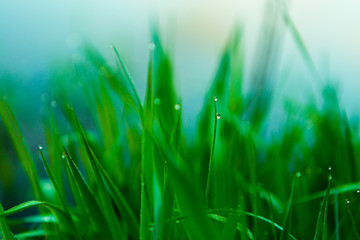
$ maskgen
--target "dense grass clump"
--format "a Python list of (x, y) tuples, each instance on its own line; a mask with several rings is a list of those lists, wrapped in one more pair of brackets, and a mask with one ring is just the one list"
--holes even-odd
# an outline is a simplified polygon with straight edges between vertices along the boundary
[[(0, 103), (1, 124), (12, 144), (1, 142), (1, 149), (13, 148), (31, 184), (34, 200), (25, 202), (8, 209), (0, 208), (0, 226), (2, 239), (219, 239), (359, 239), (359, 212), (360, 143), (358, 129), (350, 124), (344, 111), (340, 109), (335, 89), (327, 85), (322, 86), (322, 105), (311, 102), (301, 105), (289, 101), (284, 103), (286, 120), (278, 123), (276, 135), (268, 136), (268, 127), (274, 123), (269, 117), (275, 87), (272, 82), (276, 75), (279, 42), (276, 38), (278, 27), (264, 29), (250, 88), (245, 92), (243, 88), (244, 65), (242, 35), (240, 30), (233, 32), (223, 52), (215, 77), (206, 95), (193, 138), (187, 137), (182, 122), (181, 98), (175, 88), (171, 58), (162, 44), (157, 33), (153, 35), (154, 48), (150, 49), (145, 101), (141, 101), (129, 72), (115, 47), (113, 48), (118, 64), (117, 68), (110, 67), (96, 49), (88, 45), (84, 47), (84, 61), (68, 68), (58, 75), (52, 90), (58, 107), (45, 106), (43, 121), (46, 143), (38, 147), (38, 155), (32, 154), (23, 135), (11, 108), (12, 103), (4, 99)], [(305, 62), (312, 73), (316, 74), (316, 69), (300, 36), (289, 16), (285, 13), (273, 18), (284, 23), (296, 43)], [(82, 93), (90, 115), (76, 115), (81, 110), (72, 103), (72, 81), (81, 82)], [(31, 215), (18, 213), (35, 207), (39, 210)], [(38, 173), (44, 169), (47, 175), (46, 181)], [(11, 156), (4, 156), (1, 161), (10, 161)], [(37, 162), (41, 158), (43, 169), (39, 169)], [(44, 188), (44, 181), (51, 187)]]

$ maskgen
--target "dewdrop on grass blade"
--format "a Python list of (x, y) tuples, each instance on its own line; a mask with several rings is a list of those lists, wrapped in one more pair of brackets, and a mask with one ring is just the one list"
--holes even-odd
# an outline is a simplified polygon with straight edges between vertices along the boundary
[(222, 116), (218, 113), (216, 113), (216, 119), (218, 119), (218, 121), (221, 117)]
[(151, 41), (148, 45), (148, 49), (151, 51), (153, 51), (155, 49), (156, 45), (152, 42)]
[(329, 180), (332, 180), (332, 168), (330, 165), (328, 169), (329, 171), (329, 178), (328, 176)]
[(297, 178), (300, 178), (301, 177), (301, 173), (299, 172), (297, 172), (296, 175)]
[(41, 150), (43, 149), (42, 145), (38, 145), (38, 149)]
[(155, 98), (154, 100), (154, 104), (157, 105), (158, 105), (162, 102), (161, 101), (159, 98)]
[(180, 104), (175, 104), (174, 108), (175, 108), (176, 111), (180, 110), (181, 108)]

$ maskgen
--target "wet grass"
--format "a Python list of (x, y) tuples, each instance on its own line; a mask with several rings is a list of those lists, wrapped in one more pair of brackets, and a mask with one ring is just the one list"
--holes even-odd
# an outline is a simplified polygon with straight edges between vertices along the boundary
[[(336, 89), (324, 84), (295, 25), (286, 13), (270, 17), (276, 22), (281, 21), (289, 31), (309, 69), (315, 76), (323, 104), (309, 102), (300, 106), (294, 102), (284, 102), (287, 119), (277, 126), (277, 133), (269, 137), (266, 132), (274, 122), (269, 120), (275, 86), (272, 82), (276, 75), (279, 43), (276, 39), (277, 23), (270, 32), (265, 28), (251, 79), (252, 84), (248, 91), (243, 91), (244, 55), (242, 29), (234, 31), (223, 51), (215, 77), (205, 97), (203, 109), (199, 115), (195, 134), (190, 140), (182, 121), (181, 98), (175, 87), (171, 58), (155, 31), (153, 35), (154, 48), (150, 48), (145, 101), (141, 102), (131, 75), (118, 51), (113, 47), (118, 64), (117, 68), (110, 67), (96, 49), (88, 44), (84, 48), (84, 61), (67, 70), (67, 74), (58, 75), (53, 92), (57, 107), (51, 101), (45, 108), (43, 121), (46, 143), (39, 147), (38, 154), (31, 154), (27, 142), (11, 108), (12, 103), (3, 98), (0, 103), (1, 123), (11, 143), (1, 142), (1, 149), (13, 148), (31, 186), (34, 199), (4, 210), (0, 204), (0, 226), (2, 239), (220, 239), (359, 239), (359, 188), (360, 140), (357, 126), (352, 126), (337, 100)], [(74, 79), (81, 82), (82, 95), (89, 111), (86, 121), (78, 115), (79, 109), (73, 102), (71, 83)], [(50, 187), (45, 189), (43, 178), (39, 176), (39, 160), (45, 170)], [(18, 215), (30, 208), (39, 208), (38, 213), (30, 216)], [(13, 157), (4, 155), (1, 161), (13, 161)], [(84, 127), (88, 121), (93, 123), (92, 127)]]

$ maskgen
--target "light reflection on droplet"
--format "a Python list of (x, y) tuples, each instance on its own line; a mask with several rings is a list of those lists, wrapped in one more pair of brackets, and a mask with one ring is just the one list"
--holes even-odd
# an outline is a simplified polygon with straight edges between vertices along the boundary
[(216, 119), (220, 119), (221, 117), (222, 116), (218, 113), (216, 113)]
[(155, 49), (156, 45), (152, 42), (151, 41), (148, 45), (149, 50), (153, 51)]
[(174, 110), (178, 110), (177, 111), (181, 109), (181, 106), (179, 104), (175, 104), (174, 108), (176, 109)]

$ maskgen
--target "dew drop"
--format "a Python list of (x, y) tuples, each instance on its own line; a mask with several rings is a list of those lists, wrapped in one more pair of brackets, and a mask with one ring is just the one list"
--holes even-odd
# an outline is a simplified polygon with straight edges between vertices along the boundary
[(359, 188), (356, 192), (356, 193), (360, 193), (360, 189)]
[(152, 42), (151, 41), (148, 45), (149, 50), (153, 51), (155, 49), (156, 45)]
[(176, 224), (179, 224), (180, 222), (180, 220), (176, 220)]
[(57, 102), (55, 100), (51, 102), (51, 106), (54, 108), (57, 107)]
[(149, 227), (148, 229), (149, 231), (153, 231), (155, 229), (153, 227)]
[(65, 159), (66, 155), (65, 157), (65, 154), (62, 154), (61, 158), (62, 156), (62, 159)]
[(222, 116), (218, 113), (216, 113), (216, 119), (220, 119), (221, 117)]
[(39, 145), (38, 148), (40, 150), (44, 149), (43, 148), (42, 145)]
[(347, 204), (350, 204), (350, 200), (347, 199), (345, 200)]
[(154, 104), (157, 105), (158, 105), (162, 102), (161, 101), (159, 98), (155, 98), (154, 100)]
[(301, 177), (301, 173), (299, 172), (297, 172), (296, 175), (297, 178)]
[(214, 101), (217, 102), (218, 100), (218, 98), (216, 97), (214, 97)]
[(178, 110), (177, 111), (181, 109), (181, 106), (179, 104), (175, 104), (174, 108), (176, 109), (174, 110)]

